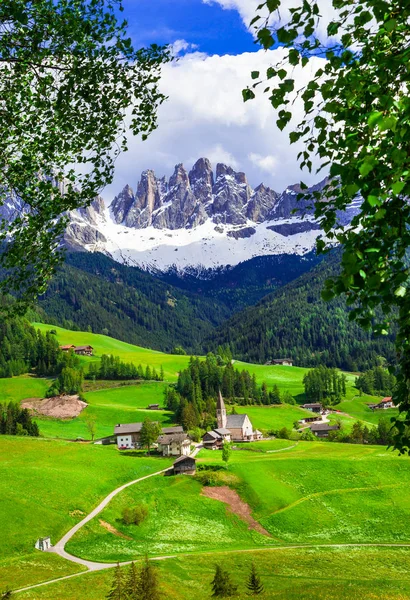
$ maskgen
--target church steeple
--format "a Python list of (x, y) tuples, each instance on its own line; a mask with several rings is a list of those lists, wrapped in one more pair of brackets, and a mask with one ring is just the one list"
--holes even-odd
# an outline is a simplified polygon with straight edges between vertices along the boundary
[(224, 401), (220, 390), (219, 390), (217, 402), (217, 427), (220, 428), (226, 428), (227, 420), (226, 409)]

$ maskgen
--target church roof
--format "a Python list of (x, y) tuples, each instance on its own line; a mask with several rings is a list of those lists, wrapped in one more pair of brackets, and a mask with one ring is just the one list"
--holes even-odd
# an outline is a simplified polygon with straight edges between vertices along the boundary
[(226, 428), (228, 429), (233, 428), (241, 428), (244, 424), (247, 417), (247, 415), (245, 414), (238, 414), (236, 415), (228, 415), (227, 418)]

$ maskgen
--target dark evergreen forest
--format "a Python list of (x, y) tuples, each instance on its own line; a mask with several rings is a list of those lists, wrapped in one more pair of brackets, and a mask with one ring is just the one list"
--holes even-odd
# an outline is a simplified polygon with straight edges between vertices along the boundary
[[(318, 264), (310, 257), (307, 261), (308, 268), (315, 263), (314, 268), (298, 277), (303, 268), (300, 261), (291, 260), (287, 276), (285, 256), (273, 261), (256, 260), (235, 268), (232, 272), (218, 273), (213, 281), (197, 280), (191, 274), (182, 279), (175, 274), (167, 274), (168, 283), (136, 267), (121, 265), (102, 254), (78, 253), (67, 254), (66, 262), (56, 275), (47, 292), (40, 300), (38, 310), (39, 320), (69, 328), (107, 334), (127, 342), (167, 352), (174, 352), (176, 348), (191, 354), (204, 354), (209, 351), (216, 351), (219, 345), (229, 345), (234, 358), (262, 364), (273, 358), (291, 357), (296, 365), (310, 367), (322, 365), (354, 371), (366, 370), (383, 363), (382, 357), (389, 362), (394, 362), (393, 336), (375, 338), (348, 319), (349, 311), (342, 297), (327, 303), (321, 300), (321, 292), (325, 280), (337, 272), (341, 252), (335, 251)], [(254, 300), (273, 287), (277, 288), (256, 304), (234, 313), (237, 308)]]
[(365, 370), (382, 363), (381, 356), (391, 362), (395, 361), (393, 335), (376, 338), (349, 320), (349, 311), (342, 297), (326, 303), (320, 298), (325, 280), (337, 272), (340, 258), (340, 251), (335, 251), (312, 270), (266, 297), (255, 306), (238, 313), (219, 327), (205, 345), (205, 350), (212, 350), (220, 344), (229, 344), (234, 358), (262, 364), (272, 358), (291, 357), (296, 365), (308, 367), (323, 365), (330, 367), (339, 367), (350, 371)]

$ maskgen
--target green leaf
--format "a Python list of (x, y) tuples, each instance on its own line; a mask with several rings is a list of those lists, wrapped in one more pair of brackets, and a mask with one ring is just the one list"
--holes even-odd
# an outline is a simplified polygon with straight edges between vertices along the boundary
[(391, 115), (386, 117), (385, 117), (379, 122), (378, 123), (378, 127), (380, 131), (385, 131), (390, 130), (395, 131), (397, 123), (397, 118)]
[(280, 69), (277, 73), (278, 77), (282, 80), (287, 76), (287, 71), (284, 69)]
[(243, 90), (242, 89), (242, 94), (244, 102), (255, 98), (255, 93), (251, 90), (248, 88)]
[(404, 188), (406, 184), (406, 182), (402, 182), (398, 181), (400, 182), (395, 182), (392, 186), (392, 188), (393, 194), (398, 195), (401, 193)]
[(405, 287), (404, 286), (400, 286), (395, 290), (394, 295), (398, 297), (403, 297), (405, 296), (407, 291)]
[(259, 71), (252, 71), (251, 73), (251, 77), (254, 81), (254, 79), (258, 79), (260, 74)]
[(382, 200), (378, 197), (373, 195), (369, 195), (367, 198), (367, 202), (373, 207), (377, 206), (381, 206), (382, 202)]
[(374, 111), (376, 112), (371, 113), (368, 119), (368, 124), (370, 128), (374, 128), (383, 117), (383, 112), (379, 111)]
[(267, 0), (266, 3), (266, 5), (269, 11), (272, 12), (273, 12), (279, 8), (280, 4), (280, 0)]

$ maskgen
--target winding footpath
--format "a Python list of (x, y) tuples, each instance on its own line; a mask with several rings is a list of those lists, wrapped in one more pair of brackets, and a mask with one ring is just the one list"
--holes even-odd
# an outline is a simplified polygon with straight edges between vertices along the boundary
[[(73, 527), (52, 547), (47, 551), (57, 554), (61, 557), (84, 568), (82, 571), (14, 590), (12, 595), (77, 577), (92, 572), (113, 568), (118, 564), (123, 567), (136, 561), (104, 563), (85, 560), (70, 554), (65, 549), (65, 545), (82, 527), (100, 513), (116, 495), (125, 489), (149, 478), (164, 474), (174, 468), (172, 466), (150, 474), (127, 483), (117, 488), (106, 496), (104, 500), (82, 520)], [(238, 550), (206, 551), (195, 553), (203, 556), (209, 555), (245, 552), (271, 552), (295, 549), (366, 547), (384, 547), (389, 548), (404, 547), (410, 547), (410, 543), (349, 543), (327, 544), (293, 544), (262, 548), (257, 547)], [(178, 553), (178, 555), (168, 555), (152, 557), (151, 560), (159, 561), (184, 556), (192, 556), (192, 553)], [(303, 497), (291, 505), (275, 512), (280, 512), (308, 499)], [(278, 452), (294, 448), (297, 444), (269, 452)], [(191, 456), (195, 456), (203, 446), (198, 444)], [(336, 491), (348, 491), (352, 492), (368, 488), (356, 488), (358, 489), (340, 490)]]

